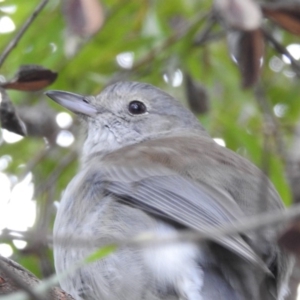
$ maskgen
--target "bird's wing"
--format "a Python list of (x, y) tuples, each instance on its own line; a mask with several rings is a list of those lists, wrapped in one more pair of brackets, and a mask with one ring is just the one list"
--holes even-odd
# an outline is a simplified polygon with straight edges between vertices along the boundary
[[(231, 223), (243, 217), (244, 215), (238, 206), (229, 195), (217, 189), (202, 183), (192, 181), (166, 168), (157, 166), (144, 168), (138, 167), (132, 167), (112, 164), (104, 165), (99, 168), (95, 167), (89, 178), (93, 178), (94, 183), (107, 193), (113, 194), (124, 203), (134, 206), (154, 215), (166, 218), (193, 230), (200, 232), (204, 232), (209, 228)], [(248, 244), (238, 235), (234, 236), (225, 236), (212, 239), (237, 254), (249, 262), (258, 266), (268, 272), (265, 264), (254, 252)]]

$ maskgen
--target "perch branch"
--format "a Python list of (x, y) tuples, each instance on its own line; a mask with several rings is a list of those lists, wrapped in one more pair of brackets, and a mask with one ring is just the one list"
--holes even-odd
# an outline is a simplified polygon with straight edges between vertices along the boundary
[(23, 280), (19, 278), (13, 270), (7, 266), (3, 260), (0, 260), (0, 269), (6, 276), (10, 278), (13, 283), (19, 288), (23, 290), (25, 292), (34, 300), (41, 300), (41, 298), (36, 294), (34, 290), (29, 287)]

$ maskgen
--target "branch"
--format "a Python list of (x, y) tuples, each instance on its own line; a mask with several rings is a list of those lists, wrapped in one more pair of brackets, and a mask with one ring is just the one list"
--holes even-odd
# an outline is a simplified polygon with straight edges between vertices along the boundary
[[(193, 19), (180, 29), (175, 31), (169, 36), (163, 40), (156, 46), (151, 49), (143, 56), (134, 63), (131, 69), (127, 70), (122, 70), (116, 73), (114, 77), (109, 81), (110, 83), (118, 81), (128, 77), (133, 73), (137, 71), (144, 66), (146, 66), (151, 63), (156, 59), (158, 55), (161, 55), (163, 51), (175, 44), (182, 38), (188, 34), (193, 30), (206, 18), (210, 18), (208, 19), (211, 20), (213, 14), (212, 10), (207, 12), (202, 12), (196, 15)], [(204, 30), (206, 35), (207, 28), (205, 26)], [(202, 35), (202, 33), (199, 34)]]
[[(28, 284), (18, 276), (16, 276), (15, 270), (10, 267), (13, 265), (8, 265), (7, 262), (8, 261), (0, 260), (0, 272), (2, 271), (4, 274), (4, 276), (7, 276), (17, 288), (21, 289), (27, 293), (33, 300), (40, 300), (39, 296), (32, 290)], [(28, 279), (29, 277), (25, 278)]]
[(300, 65), (298, 61), (294, 58), (286, 48), (286, 47), (279, 43), (266, 28), (261, 28), (262, 31), (264, 36), (273, 46), (275, 50), (281, 54), (286, 56), (290, 61), (292, 66), (298, 77), (300, 76)]
[[(209, 226), (200, 232), (193, 230), (181, 230), (175, 235), (158, 236), (151, 232), (146, 232), (130, 239), (115, 239), (103, 246), (104, 247), (112, 245), (118, 247), (122, 247), (126, 246), (133, 247), (141, 247), (165, 244), (166, 243), (191, 242), (195, 241), (198, 242), (209, 240), (215, 240), (221, 237), (246, 233), (246, 232), (259, 230), (268, 226), (273, 226), (285, 224), (295, 219), (300, 216), (300, 204), (296, 204), (283, 211), (271, 212), (264, 213), (238, 220), (230, 224), (224, 224), (220, 226)], [(89, 248), (98, 246), (96, 245), (92, 245), (90, 237), (71, 239), (68, 236), (68, 242), (70, 247)], [(55, 239), (57, 244), (66, 244), (66, 236), (57, 236)]]
[(50, 0), (42, 0), (30, 16), (25, 22), (19, 31), (13, 39), (13, 41), (12, 39), (4, 50), (0, 57), (0, 67), (1, 67), (7, 57), (10, 53), (17, 45), (20, 40), (28, 28), (38, 15), (40, 12), (48, 2)]
[(58, 164), (54, 170), (49, 176), (45, 182), (37, 187), (35, 192), (35, 196), (36, 198), (38, 197), (52, 186), (57, 180), (60, 175), (70, 163), (71, 163), (77, 158), (78, 154), (76, 149), (74, 150), (73, 150), (67, 154), (60, 160)]
[[(102, 246), (104, 247), (112, 244), (119, 247), (128, 246), (133, 246), (137, 247), (163, 243), (171, 243), (185, 241), (199, 241), (212, 240), (229, 235), (233, 235), (242, 234), (251, 231), (259, 230), (265, 227), (286, 224), (300, 216), (300, 204), (298, 204), (290, 207), (285, 210), (275, 212), (273, 211), (259, 214), (239, 220), (237, 220), (229, 224), (224, 224), (220, 226), (209, 226), (200, 232), (193, 230), (183, 230), (174, 235), (170, 236), (160, 237), (150, 232), (147, 232), (131, 239), (114, 239), (109, 243)], [(68, 237), (68, 242), (70, 247), (81, 248), (85, 248), (98, 247), (98, 245), (92, 245), (90, 237), (82, 238), (81, 237), (73, 238)], [(3, 239), (10, 240), (19, 239), (29, 241), (34, 239), (35, 234), (28, 233), (21, 237), (16, 236), (14, 231), (5, 230), (1, 236)], [(61, 243), (65, 245), (66, 241), (66, 235), (56, 236), (56, 243), (59, 244)], [(40, 236), (39, 239), (44, 243), (52, 243), (52, 237)]]
[[(142, 66), (150, 62), (158, 55), (163, 51), (180, 40), (182, 38), (188, 34), (194, 27), (198, 25), (198, 23), (202, 21), (206, 18), (211, 16), (212, 12), (205, 12), (207, 13), (202, 13), (197, 16), (190, 22), (180, 30), (175, 32), (167, 38), (158, 46), (152, 49), (143, 57), (135, 63), (130, 71), (132, 72), (138, 69)], [(206, 36), (208, 30), (205, 26), (204, 32)]]
[[(34, 275), (24, 268), (18, 264), (11, 260), (0, 256), (0, 295), (5, 295), (21, 290), (26, 291), (27, 295), (32, 299), (41, 300), (41, 296), (37, 294), (34, 290), (34, 286), (40, 282)], [(50, 291), (50, 295), (49, 299), (56, 300), (74, 300), (73, 298), (62, 290), (58, 288), (54, 288)]]
[[(192, 230), (181, 231), (176, 235), (161, 237), (150, 232), (142, 234), (132, 239), (117, 239), (97, 250), (88, 257), (95, 257), (98, 251), (106, 247), (113, 246), (113, 248), (118, 247), (130, 246), (131, 247), (141, 247), (159, 245), (169, 243), (177, 243), (183, 241), (196, 241), (213, 240), (228, 235), (234, 235), (260, 229), (267, 226), (283, 224), (300, 216), (300, 205), (294, 205), (285, 211), (271, 212), (261, 214), (246, 218), (247, 219), (238, 220), (233, 223), (215, 227), (209, 227), (201, 232), (192, 231)], [(66, 276), (83, 265), (81, 264), (88, 261), (93, 262), (94, 260), (85, 260), (80, 263), (75, 264), (68, 270), (62, 274), (54, 276), (52, 276), (35, 287), (34, 290), (38, 295), (44, 295), (49, 288), (57, 283), (59, 278)], [(75, 240), (69, 240), (69, 247), (86, 247), (93, 248), (98, 246), (91, 243), (91, 239), (87, 237), (88, 238), (78, 238)], [(24, 292), (16, 294), (16, 298), (10, 297), (2, 298), (7, 300), (18, 299), (29, 299), (28, 294)], [(56, 237), (56, 242), (65, 244), (66, 239), (65, 235), (60, 237)], [(54, 299), (66, 299), (70, 300), (73, 298), (51, 298)], [(1, 271), (0, 273), (0, 284), (1, 282)], [(0, 286), (0, 293), (1, 291), (1, 284)]]
[(265, 124), (265, 135), (270, 135), (272, 134), (275, 138), (277, 148), (277, 152), (285, 164), (287, 160), (287, 158), (286, 147), (283, 141), (283, 139), (280, 127), (271, 107), (269, 102), (268, 101), (265, 96), (264, 90), (260, 84), (258, 84), (254, 92), (255, 97), (258, 103), (262, 110), (264, 116)]
[(28, 162), (24, 168), (21, 173), (18, 177), (18, 182), (22, 181), (26, 176), (29, 173), (46, 157), (53, 151), (53, 149), (52, 145), (48, 147), (43, 145), (43, 147), (38, 151), (35, 154), (32, 158), (32, 159), (28, 161)]
[[(63, 278), (73, 272), (78, 268), (82, 267), (83, 263), (91, 262), (95, 260), (101, 250), (106, 248), (107, 250), (111, 246), (114, 248), (128, 246), (135, 247), (160, 245), (162, 243), (176, 243), (182, 241), (194, 241), (213, 240), (226, 235), (233, 235), (253, 230), (257, 230), (263, 227), (285, 223), (294, 219), (295, 218), (300, 216), (300, 205), (295, 205), (284, 211), (263, 213), (243, 220), (239, 220), (231, 224), (215, 227), (210, 227), (201, 233), (190, 230), (186, 231), (181, 231), (176, 235), (161, 237), (151, 233), (146, 233), (142, 234), (137, 237), (127, 240), (116, 240), (105, 246), (105, 245), (93, 253), (86, 259), (78, 263), (75, 263), (72, 267), (61, 274), (52, 276), (33, 288), (37, 294), (42, 295), (53, 285), (57, 284), (58, 280)], [(76, 246), (85, 247), (97, 247), (97, 245), (92, 245), (90, 238), (76, 239), (77, 244)], [(21, 293), (16, 294), (16, 297), (4, 297), (5, 300), (19, 299), (25, 300), (30, 299), (24, 291)], [(63, 242), (65, 246), (66, 237), (56, 237), (57, 243)], [(69, 246), (75, 246), (74, 242), (70, 240)], [(102, 252), (101, 257), (103, 257), (103, 250)]]
[(212, 30), (212, 29), (216, 23), (216, 22), (215, 18), (213, 14), (211, 14), (207, 21), (207, 22), (204, 27), (201, 33), (197, 35), (197, 36), (194, 41), (193, 45), (196, 46), (202, 46), (204, 42), (208, 39), (209, 35)]

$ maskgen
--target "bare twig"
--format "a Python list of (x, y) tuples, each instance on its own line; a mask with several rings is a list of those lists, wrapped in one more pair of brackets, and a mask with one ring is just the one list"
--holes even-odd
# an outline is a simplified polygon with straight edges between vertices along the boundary
[(296, 72), (297, 76), (300, 76), (300, 65), (298, 61), (294, 58), (286, 48), (286, 47), (279, 43), (267, 29), (263, 28), (262, 27), (262, 31), (264, 35), (264, 36), (273, 46), (275, 50), (281, 54), (286, 56), (290, 61), (294, 71)]
[(209, 33), (205, 36), (201, 36), (202, 34), (201, 32), (199, 36), (198, 36), (194, 43), (194, 46), (199, 47), (204, 45), (205, 44), (209, 44), (207, 43), (218, 41), (226, 36), (226, 34), (225, 30), (224, 30), (217, 32), (213, 33)]
[(286, 162), (287, 158), (287, 154), (285, 150), (286, 148), (284, 144), (281, 132), (280, 127), (275, 117), (272, 109), (269, 102), (268, 101), (265, 96), (264, 90), (260, 84), (258, 84), (254, 92), (257, 101), (263, 112), (265, 120), (265, 124), (269, 127), (264, 129), (274, 136), (276, 141), (277, 151), (283, 162)]
[(22, 181), (26, 176), (29, 173), (47, 156), (49, 155), (49, 153), (54, 149), (51, 147), (43, 146), (34, 156), (26, 165), (22, 171), (18, 178), (18, 182)]
[(258, 189), (258, 199), (257, 203), (258, 207), (257, 206), (258, 211), (265, 211), (268, 199), (265, 199), (268, 195), (267, 191), (269, 187), (268, 181), (267, 177), (269, 176), (270, 168), (270, 158), (271, 160), (270, 154), (272, 153), (271, 140), (272, 136), (276, 135), (276, 127), (275, 120), (273, 120), (273, 114), (271, 110), (270, 106), (264, 94), (262, 87), (258, 83), (255, 89), (254, 94), (259, 105), (263, 113), (263, 119), (264, 117), (263, 126), (263, 146), (261, 160), (261, 166), (262, 172), (260, 180), (260, 185)]
[[(231, 235), (235, 235), (257, 230), (269, 226), (286, 224), (291, 221), (299, 217), (300, 217), (300, 204), (292, 206), (285, 210), (275, 212), (273, 211), (259, 214), (232, 222), (231, 224), (224, 224), (220, 226), (209, 226), (204, 230), (200, 232), (192, 230), (185, 230), (179, 231), (177, 235), (167, 236), (163, 237), (154, 235), (150, 232), (131, 239), (112, 239), (110, 243), (119, 246), (142, 246), (153, 245), (153, 243), (162, 243), (188, 241), (195, 241), (214, 240), (220, 237)], [(97, 247), (97, 245), (92, 245), (90, 237), (83, 238), (79, 237), (73, 238), (68, 237), (68, 246), (73, 247), (79, 247), (84, 248), (93, 246)], [(6, 231), (4, 237), (9, 240), (18, 239), (13, 232)], [(65, 245), (66, 241), (66, 235), (56, 237), (56, 243)], [(27, 234), (19, 239), (30, 240), (35, 237), (31, 234)], [(44, 237), (45, 241), (52, 243), (52, 238), (48, 236), (49, 237)], [(107, 246), (110, 244), (102, 245), (103, 246)]]
[(50, 186), (54, 184), (54, 183), (67, 166), (75, 160), (77, 156), (77, 152), (78, 151), (74, 150), (70, 152), (65, 156), (63, 157), (55, 169), (50, 175), (46, 181), (45, 182), (45, 183), (37, 187), (35, 194), (35, 197), (37, 197), (47, 190)]
[(288, 152), (288, 156), (286, 168), (287, 177), (292, 191), (294, 204), (295, 203), (300, 203), (300, 184), (299, 186), (300, 178), (300, 155), (299, 151), (300, 137), (300, 123), (298, 122), (295, 127), (294, 131), (292, 144)]
[[(257, 230), (268, 226), (284, 224), (300, 216), (300, 205), (297, 204), (284, 211), (262, 213), (254, 216), (238, 220), (232, 223), (219, 226), (210, 226), (205, 229), (205, 231), (199, 232), (192, 230), (184, 230), (180, 231), (175, 235), (167, 235), (164, 237), (158, 236), (150, 232), (131, 239), (117, 240), (118, 239), (113, 240), (109, 243), (119, 247), (128, 246), (134, 246), (136, 247), (154, 245), (152, 244), (170, 243), (186, 241), (197, 241), (214, 240), (229, 235), (235, 235)], [(77, 238), (73, 239), (68, 237), (68, 243), (70, 242), (69, 246), (82, 247), (91, 247), (91, 240), (89, 237), (85, 238)], [(59, 236), (55, 238), (56, 243), (61, 243), (65, 245), (66, 241), (66, 236)], [(107, 246), (109, 245), (102, 245)]]
[[(39, 258), (40, 268), (43, 278), (49, 277), (54, 271), (48, 253), (49, 244), (47, 242), (45, 238), (49, 232), (49, 228), (51, 228), (51, 221), (54, 213), (53, 206), (56, 188), (55, 184), (49, 186), (49, 188), (42, 199), (40, 207), (40, 214), (37, 215), (37, 219), (35, 223), (35, 232), (38, 238), (32, 244), (28, 243), (28, 247), (31, 247), (32, 253), (35, 253)], [(42, 237), (42, 240), (39, 238)]]
[(25, 32), (38, 15), (40, 12), (48, 2), (50, 0), (42, 0), (33, 12), (25, 22), (19, 31), (16, 35), (9, 43), (0, 56), (0, 68), (4, 62), (6, 58), (14, 48), (15, 48)]
[[(198, 15), (190, 22), (180, 30), (175, 32), (166, 39), (158, 46), (150, 50), (146, 55), (136, 62), (130, 71), (134, 71), (138, 69), (142, 66), (150, 62), (158, 55), (167, 48), (179, 41), (182, 38), (187, 35), (190, 31), (194, 29), (194, 27), (204, 20), (206, 18), (211, 16), (212, 12), (210, 11), (211, 12), (202, 13)], [(207, 28), (205, 28), (205, 33), (207, 30)]]
[[(2, 242), (11, 242), (16, 240), (19, 241), (26, 241), (28, 244), (31, 249), (33, 246), (38, 247), (42, 249), (48, 246), (52, 243), (52, 238), (50, 234), (50, 232), (40, 232), (39, 230), (35, 229), (30, 230), (25, 232), (12, 230), (5, 228), (0, 234), (1, 243)], [(27, 251), (27, 248), (25, 248), (25, 251)]]
[[(108, 82), (110, 83), (115, 82), (127, 77), (131, 74), (140, 70), (143, 66), (147, 66), (151, 64), (160, 54), (168, 48), (180, 41), (183, 37), (190, 33), (193, 30), (206, 18), (211, 18), (212, 14), (212, 10), (204, 13), (202, 12), (195, 17), (193, 19), (180, 29), (176, 31), (165, 39), (158, 45), (149, 50), (145, 55), (135, 62), (131, 69), (127, 70), (123, 70), (117, 73), (116, 74), (113, 79)], [(208, 29), (205, 27), (205, 32)], [(138, 75), (143, 76), (142, 73)], [(145, 72), (144, 75), (149, 72)], [(199, 34), (202, 35), (202, 33)]]
[(194, 41), (194, 46), (198, 46), (203, 45), (203, 44), (207, 39), (208, 38), (211, 31), (213, 27), (216, 23), (216, 22), (215, 18), (213, 14), (211, 14), (206, 23), (203, 29), (200, 34), (198, 34)]

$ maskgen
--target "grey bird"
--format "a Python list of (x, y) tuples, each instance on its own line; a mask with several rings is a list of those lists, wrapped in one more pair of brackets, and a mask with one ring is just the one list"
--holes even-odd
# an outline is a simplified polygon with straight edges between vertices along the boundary
[[(61, 273), (99, 248), (117, 240), (130, 239), (148, 232), (160, 237), (176, 237), (183, 229), (201, 233), (214, 226), (221, 227), (263, 212), (277, 212), (284, 209), (281, 199), (271, 182), (252, 163), (228, 149), (220, 146), (209, 136), (193, 114), (167, 93), (149, 84), (133, 82), (119, 82), (105, 88), (98, 96), (84, 96), (63, 91), (47, 91), (47, 95), (55, 101), (78, 115), (85, 125), (87, 134), (82, 152), (81, 167), (64, 192), (54, 226), (54, 255), (56, 272)], [(141, 247), (123, 246), (103, 259), (81, 268), (61, 282), (61, 287), (76, 299), (103, 300), (184, 300), (259, 300), (284, 299), (288, 292), (288, 280), (292, 267), (292, 259), (275, 243), (280, 227), (275, 225), (256, 231), (230, 236), (214, 237), (206, 242), (186, 241)], [(86, 245), (76, 247), (73, 242), (84, 238)], [(263, 197), (260, 196), (262, 181), (265, 187)]]

